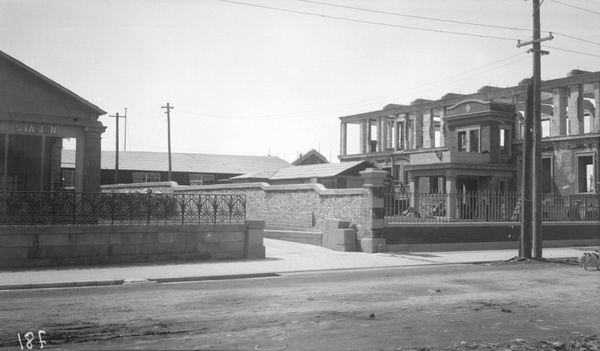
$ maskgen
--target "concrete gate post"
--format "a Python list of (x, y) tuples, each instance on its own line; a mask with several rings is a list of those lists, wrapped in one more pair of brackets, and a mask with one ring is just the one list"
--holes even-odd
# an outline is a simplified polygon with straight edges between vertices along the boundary
[(388, 177), (388, 172), (372, 168), (359, 172), (364, 182), (363, 188), (364, 192), (362, 208), (362, 215), (363, 225), (359, 233), (361, 249), (363, 252), (372, 253), (381, 252), (385, 251), (386, 240), (383, 236), (385, 208), (384, 209), (385, 189), (384, 180)]

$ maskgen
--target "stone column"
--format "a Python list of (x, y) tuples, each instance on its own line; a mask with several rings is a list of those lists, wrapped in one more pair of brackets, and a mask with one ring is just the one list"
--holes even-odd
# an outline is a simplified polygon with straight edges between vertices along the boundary
[(385, 251), (386, 240), (383, 236), (385, 208), (384, 202), (385, 194), (385, 188), (384, 181), (387, 177), (389, 173), (374, 168), (370, 168), (359, 173), (364, 181), (363, 189), (364, 190), (362, 210), (363, 224), (359, 232), (359, 237), (362, 251), (369, 253), (381, 252)]
[[(386, 126), (386, 135), (385, 150), (392, 148), (393, 148), (394, 126), (394, 121), (395, 120), (386, 118), (385, 122)], [(394, 116), (390, 116), (388, 117), (392, 117)]]
[(439, 147), (444, 147), (446, 144), (446, 135), (447, 133), (444, 119), (447, 111), (446, 107), (443, 107), (440, 111), (440, 143)]
[(394, 123), (394, 142), (393, 147), (395, 151), (397, 151), (401, 148), (400, 139), (401, 141), (400, 127), (400, 123), (401, 123), (398, 118), (398, 116), (395, 116)]
[(377, 140), (376, 151), (379, 152), (384, 150), (385, 127), (385, 124), (384, 117), (378, 117), (377, 122)]
[(361, 122), (360, 129), (360, 153), (367, 153), (370, 151), (369, 148), (369, 134), (370, 136), (369, 129), (370, 129), (369, 120), (364, 120)]
[[(101, 133), (104, 131), (96, 128), (86, 128), (85, 131), (84, 144), (83, 167), (78, 168), (77, 172), (83, 172), (82, 186), (81, 191), (86, 192), (100, 192), (101, 166)], [(77, 149), (77, 161), (79, 161), (81, 157), (79, 147)], [(78, 175), (76, 184), (80, 182), (80, 177)]]
[(423, 129), (424, 125), (423, 121), (424, 117), (422, 111), (416, 111), (415, 113), (414, 128), (414, 148), (417, 149), (423, 148)]
[[(347, 124), (346, 122), (342, 122), (340, 128), (340, 154), (343, 156), (347, 154)], [(330, 162), (334, 162), (331, 159)]]
[(600, 82), (597, 82), (593, 83), (593, 92), (595, 103), (595, 109), (592, 120), (592, 125), (591, 132), (600, 132)]
[(583, 134), (583, 89), (582, 85), (576, 85), (570, 87), (570, 94), (568, 100), (569, 133), (570, 135)]
[(422, 148), (430, 148), (435, 147), (434, 126), (434, 112), (432, 108), (428, 113), (423, 115), (423, 129), (422, 133), (423, 137), (423, 143)]
[(567, 94), (565, 88), (556, 88), (552, 90), (553, 94), (553, 115), (551, 119), (550, 136), (557, 136), (566, 135), (566, 127), (567, 105)]
[(407, 112), (404, 116), (404, 149), (411, 149), (413, 148), (412, 143), (413, 138), (411, 137), (412, 129), (410, 122), (410, 116)]

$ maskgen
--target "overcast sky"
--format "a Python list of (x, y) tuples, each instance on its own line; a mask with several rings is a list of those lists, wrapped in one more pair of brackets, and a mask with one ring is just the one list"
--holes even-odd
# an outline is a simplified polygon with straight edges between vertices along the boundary
[[(106, 111), (100, 120), (107, 127), (102, 144), (104, 150), (115, 150), (115, 119), (108, 116), (127, 112), (127, 150), (167, 152), (167, 118), (162, 107), (169, 103), (175, 107), (171, 112), (172, 152), (185, 152), (248, 155), (276, 155), (290, 162), (313, 147), (336, 163), (339, 152), (339, 117), (377, 110), (390, 103), (407, 104), (418, 98), (437, 99), (449, 92), (471, 94), (484, 85), (510, 87), (532, 74), (532, 59), (526, 48), (516, 48), (517, 40), (532, 40), (532, 1), (518, 0), (234, 0), (0, 0), (0, 49)], [(554, 40), (544, 43), (543, 48), (552, 53), (542, 58), (542, 80), (564, 77), (572, 68), (600, 72), (600, 0), (544, 0), (542, 6), (542, 37), (554, 32)], [(121, 151), (125, 126), (121, 119)]]

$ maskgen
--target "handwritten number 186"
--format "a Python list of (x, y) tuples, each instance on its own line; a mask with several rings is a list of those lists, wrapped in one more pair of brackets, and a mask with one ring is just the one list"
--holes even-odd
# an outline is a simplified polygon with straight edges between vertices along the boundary
[[(33, 342), (35, 339), (35, 335), (31, 332), (27, 332), (24, 336), (27, 342), (26, 341), (25, 348), (26, 346), (28, 350), (33, 348)], [(46, 341), (42, 340), (42, 334), (46, 334), (46, 332), (42, 330), (38, 330), (38, 336), (40, 347), (42, 349), (45, 343), (46, 345)], [(23, 344), (23, 342), (21, 338), (21, 336), (18, 332), (18, 337), (20, 345), (22, 350), (24, 349)]]

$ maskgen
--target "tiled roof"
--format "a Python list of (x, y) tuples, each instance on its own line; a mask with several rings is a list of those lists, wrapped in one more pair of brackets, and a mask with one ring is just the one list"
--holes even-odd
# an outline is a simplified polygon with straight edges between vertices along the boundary
[(361, 166), (364, 168), (373, 167), (368, 161), (357, 161), (353, 162), (346, 162), (311, 165), (295, 166), (282, 169), (269, 178), (270, 180), (289, 179), (323, 178), (332, 177), (336, 176), (355, 167)]
[[(274, 171), (291, 166), (291, 164), (276, 156), (252, 156), (184, 153), (171, 153), (172, 172), (210, 173), (233, 174), (243, 174), (260, 171)], [(168, 171), (168, 153), (160, 152), (119, 151), (119, 170)], [(101, 151), (101, 169), (115, 169), (115, 151)], [(62, 158), (62, 164), (64, 168), (74, 168), (75, 150), (63, 149)]]

